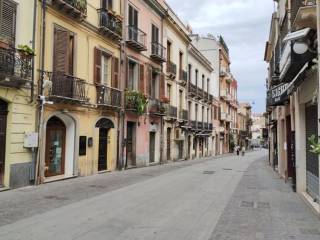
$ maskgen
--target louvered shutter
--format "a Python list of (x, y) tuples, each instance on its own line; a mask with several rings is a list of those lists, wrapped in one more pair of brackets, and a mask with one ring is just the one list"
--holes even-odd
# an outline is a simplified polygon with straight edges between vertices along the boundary
[(142, 93), (146, 92), (145, 91), (145, 76), (144, 65), (142, 64), (140, 64), (139, 79), (139, 91)]
[(68, 31), (56, 28), (55, 27), (54, 34), (54, 50), (53, 71), (55, 72), (59, 72), (68, 73), (69, 69), (69, 58), (68, 47), (69, 37), (70, 35)]
[(99, 84), (101, 83), (101, 60), (102, 54), (101, 50), (96, 47), (94, 49), (94, 83)]
[(149, 65), (147, 65), (147, 71), (146, 80), (147, 78), (146, 85), (146, 91), (147, 95), (151, 96), (151, 89), (152, 73), (152, 67)]
[(164, 73), (161, 73), (160, 76), (160, 89), (159, 93), (160, 97), (166, 96), (165, 95), (165, 77)]
[(0, 36), (7, 40), (8, 40), (10, 45), (14, 46), (15, 41), (16, 23), (16, 4), (10, 1), (4, 0), (0, 2)]
[(112, 87), (115, 88), (119, 88), (119, 59), (115, 57), (113, 57), (112, 60)]

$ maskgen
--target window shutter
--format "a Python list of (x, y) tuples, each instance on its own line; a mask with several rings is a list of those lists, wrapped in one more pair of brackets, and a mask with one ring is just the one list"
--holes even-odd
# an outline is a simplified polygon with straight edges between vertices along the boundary
[(152, 67), (149, 65), (147, 65), (147, 73), (146, 80), (147, 78), (146, 87), (146, 91), (147, 95), (149, 95), (150, 97), (151, 93), (151, 89), (152, 73)]
[(115, 57), (113, 57), (112, 60), (112, 87), (115, 88), (119, 88), (119, 59)]
[(10, 1), (4, 0), (5, 1), (0, 1), (0, 36), (5, 38), (6, 39), (10, 42), (11, 43), (9, 44), (14, 46), (15, 41), (16, 23), (16, 4)]
[(160, 76), (160, 92), (159, 90), (160, 97), (165, 96), (165, 77), (164, 73), (161, 73)]
[(54, 51), (53, 70), (55, 72), (61, 72), (65, 73), (69, 71), (69, 65), (68, 48), (69, 32), (59, 29), (55, 28), (54, 33)]
[(145, 78), (144, 65), (142, 64), (140, 64), (139, 79), (139, 90), (141, 93), (145, 93)]
[(94, 49), (94, 83), (99, 84), (101, 83), (101, 60), (102, 54), (101, 50), (96, 47)]

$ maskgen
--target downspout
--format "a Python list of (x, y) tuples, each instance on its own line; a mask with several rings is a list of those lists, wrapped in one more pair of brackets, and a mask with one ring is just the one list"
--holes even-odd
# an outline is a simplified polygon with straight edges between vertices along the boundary
[[(318, 114), (320, 111), (320, 61), (319, 63), (320, 57), (320, 23), (320, 0), (317, 0), (316, 5), (317, 3), (317, 34), (318, 54), (318, 97)], [(320, 134), (320, 127), (318, 127), (318, 137)], [(319, 194), (320, 192), (320, 183), (319, 185)], [(320, 161), (320, 158), (317, 160)], [(319, 172), (320, 174), (320, 170), (319, 168)], [(320, 210), (319, 208), (318, 210)]]
[(38, 141), (38, 148), (36, 164), (35, 175), (35, 180), (34, 184), (37, 185), (41, 182), (41, 178), (39, 178), (40, 166), (40, 159), (42, 143), (42, 138), (41, 133), (42, 135), (43, 122), (43, 118), (44, 102), (45, 100), (43, 96), (43, 85), (44, 73), (43, 75), (44, 69), (45, 49), (45, 41), (46, 33), (45, 35), (46, 27), (46, 0), (42, 0), (42, 24), (41, 22), (42, 28), (42, 37), (40, 41), (41, 45), (41, 51), (40, 60), (41, 64), (40, 71), (40, 82), (39, 86), (40, 94), (39, 92), (40, 109), (38, 125), (38, 136), (39, 134)]

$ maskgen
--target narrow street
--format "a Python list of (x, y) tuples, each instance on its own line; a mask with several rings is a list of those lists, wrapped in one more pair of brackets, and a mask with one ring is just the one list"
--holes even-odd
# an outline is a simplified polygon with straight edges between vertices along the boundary
[(318, 240), (320, 236), (320, 227), (319, 220), (295, 193), (276, 174), (266, 163), (267, 152), (263, 150), (249, 153), (245, 157), (237, 156), (227, 156), (216, 158), (179, 162), (166, 165), (135, 169), (129, 171), (108, 173), (84, 178), (79, 178), (42, 185), (38, 187), (30, 187), (4, 192), (0, 196), (0, 239), (5, 240), (82, 239), (126, 240), (141, 239), (207, 240), (240, 239), (246, 240), (257, 239), (289, 239)]

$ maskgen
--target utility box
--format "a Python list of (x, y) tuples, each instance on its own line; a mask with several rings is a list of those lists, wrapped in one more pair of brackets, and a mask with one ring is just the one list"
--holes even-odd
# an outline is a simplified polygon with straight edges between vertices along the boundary
[(24, 139), (24, 147), (27, 148), (34, 148), (38, 147), (38, 134), (37, 132), (33, 132), (31, 133), (26, 133)]

